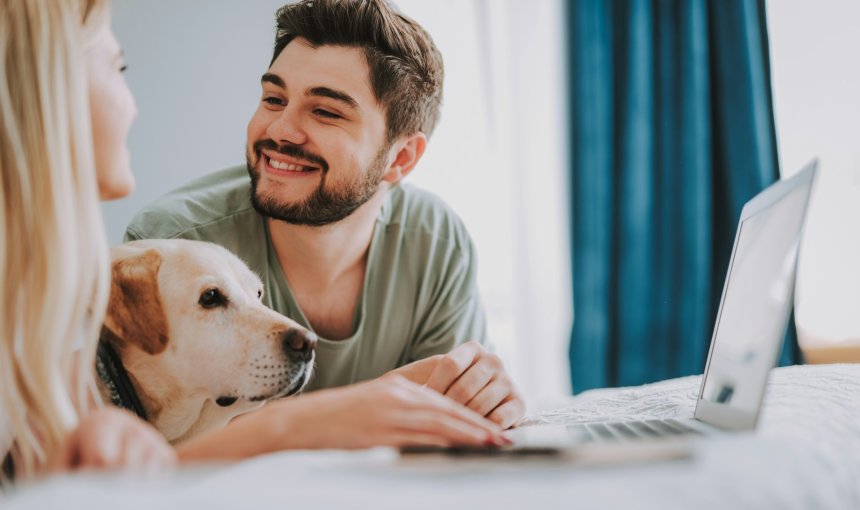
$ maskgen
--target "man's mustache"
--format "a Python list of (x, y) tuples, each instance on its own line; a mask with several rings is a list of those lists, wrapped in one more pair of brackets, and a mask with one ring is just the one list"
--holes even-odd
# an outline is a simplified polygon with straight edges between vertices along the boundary
[(266, 149), (272, 151), (285, 155), (313, 163), (321, 168), (322, 172), (325, 173), (329, 170), (329, 164), (321, 157), (315, 154), (310, 153), (297, 146), (289, 144), (285, 145), (279, 145), (271, 139), (258, 140), (253, 145), (253, 150), (258, 159), (261, 157), (262, 150)]

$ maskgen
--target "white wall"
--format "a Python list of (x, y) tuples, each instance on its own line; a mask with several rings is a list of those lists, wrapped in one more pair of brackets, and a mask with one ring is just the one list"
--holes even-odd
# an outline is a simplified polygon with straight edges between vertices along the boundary
[(860, 33), (856, 26), (860, 16), (860, 3), (855, 0), (768, 0), (767, 8), (770, 37), (774, 100), (780, 159), (784, 175), (790, 175), (813, 157), (818, 156), (821, 162), (818, 186), (812, 200), (800, 262), (796, 300), (796, 316), (802, 345), (813, 346), (817, 344), (836, 345), (840, 342), (860, 343), (860, 57)]
[[(442, 196), (462, 217), (473, 236), (479, 255), (479, 283), (488, 313), (490, 338), (525, 394), (550, 397), (570, 391), (566, 351), (572, 316), (566, 203), (563, 81), (560, 0), (399, 0), (398, 6), (430, 31), (446, 62), (445, 97), (441, 122), (421, 163), (407, 179)], [(246, 125), (259, 100), (259, 79), (271, 57), (275, 11), (284, 0), (113, 0), (114, 30), (127, 55), (129, 84), (138, 101), (140, 116), (131, 133), (130, 146), (138, 187), (133, 197), (104, 206), (111, 243), (119, 242), (128, 220), (146, 203), (197, 176), (243, 162)]]
[(479, 283), (488, 313), (490, 338), (526, 395), (548, 397), (570, 392), (567, 348), (573, 315), (568, 228), (564, 70), (561, 3), (557, 0), (399, 0), (400, 7), (429, 30), (446, 61), (446, 86), (442, 120), (423, 162), (409, 179), (445, 198), (460, 213), (473, 236), (479, 253)]
[(228, 0), (112, 0), (113, 28), (125, 52), (128, 69), (126, 76), (140, 112), (129, 138), (132, 166), (137, 179), (137, 189), (131, 197), (104, 205), (109, 240), (112, 244), (120, 242), (126, 226), (137, 210), (155, 198), (193, 178), (244, 162), (245, 128), (259, 100), (259, 79), (271, 59), (274, 29), (274, 12), (283, 2), (279, 0), (232, 1)]

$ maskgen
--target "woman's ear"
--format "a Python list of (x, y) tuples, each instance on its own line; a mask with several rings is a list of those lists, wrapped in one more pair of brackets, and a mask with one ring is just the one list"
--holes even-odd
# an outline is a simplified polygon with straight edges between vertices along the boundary
[(395, 142), (392, 147), (396, 152), (394, 159), (382, 179), (389, 183), (394, 184), (398, 182), (412, 171), (422, 156), (426, 148), (427, 142), (427, 138), (425, 134), (419, 132), (402, 138)]

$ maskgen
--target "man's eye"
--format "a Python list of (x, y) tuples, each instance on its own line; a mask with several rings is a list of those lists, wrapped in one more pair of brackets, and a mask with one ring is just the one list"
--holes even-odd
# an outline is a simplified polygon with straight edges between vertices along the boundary
[(322, 117), (333, 119), (340, 119), (343, 117), (339, 115), (329, 111), (321, 109), (317, 109), (313, 111), (318, 115)]
[(273, 97), (266, 97), (262, 99), (266, 103), (270, 105), (277, 106), (284, 106), (285, 102), (281, 98)]
[(227, 301), (226, 297), (217, 289), (212, 288), (205, 291), (200, 295), (198, 302), (203, 308), (210, 309), (226, 305)]

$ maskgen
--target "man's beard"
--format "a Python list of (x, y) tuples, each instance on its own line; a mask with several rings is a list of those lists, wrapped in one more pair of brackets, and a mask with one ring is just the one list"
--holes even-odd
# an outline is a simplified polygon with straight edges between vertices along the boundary
[(307, 197), (293, 204), (282, 203), (275, 196), (262, 196), (257, 192), (261, 173), (251, 163), (250, 153), (246, 157), (247, 168), (251, 178), (251, 202), (256, 211), (264, 216), (296, 225), (322, 226), (334, 223), (344, 219), (373, 197), (377, 190), (384, 174), (386, 157), (391, 145), (384, 144), (366, 170), (349, 182), (335, 186), (326, 186), (329, 167), (327, 162), (319, 156), (307, 152), (293, 145), (278, 146), (273, 140), (265, 139), (254, 143), (253, 149), (258, 165), (262, 158), (262, 149), (273, 151), (319, 165), (321, 173), (320, 185)]

